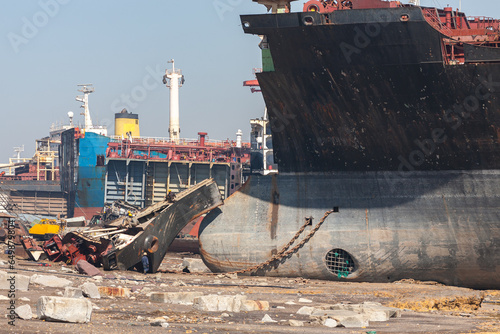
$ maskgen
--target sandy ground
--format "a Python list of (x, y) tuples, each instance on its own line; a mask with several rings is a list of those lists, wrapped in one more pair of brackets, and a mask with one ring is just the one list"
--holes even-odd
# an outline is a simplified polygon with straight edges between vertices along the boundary
[[(0, 332), (23, 333), (240, 333), (374, 333), (500, 333), (500, 291), (478, 291), (461, 288), (444, 286), (430, 282), (404, 281), (386, 284), (336, 282), (295, 278), (272, 278), (243, 276), (229, 277), (205, 274), (179, 273), (161, 273), (145, 275), (130, 271), (119, 271), (105, 272), (101, 281), (71, 272), (63, 271), (61, 263), (52, 263), (49, 267), (33, 266), (33, 262), (18, 260), (16, 264), (17, 273), (30, 276), (34, 274), (49, 274), (68, 279), (76, 287), (86, 282), (92, 282), (99, 286), (130, 288), (133, 292), (130, 298), (106, 297), (91, 300), (95, 307), (89, 324), (76, 324), (41, 321), (37, 319), (27, 320), (16, 319), (14, 327), (7, 325), (7, 318), (3, 320)], [(315, 306), (345, 302), (361, 303), (366, 301), (379, 302), (386, 306), (397, 307), (403, 309), (401, 318), (393, 318), (386, 322), (371, 322), (368, 328), (329, 328), (310, 321), (309, 316), (295, 314), (301, 306)], [(246, 294), (248, 299), (269, 301), (270, 309), (266, 311), (232, 313), (226, 312), (201, 312), (188, 305), (153, 303), (147, 295), (148, 292), (170, 292), (174, 291), (197, 291), (206, 294), (220, 294), (225, 295)], [(64, 289), (30, 285), (30, 291), (17, 291), (16, 307), (28, 303), (36, 315), (36, 301), (41, 296), (59, 296)], [(168, 253), (162, 265), (162, 270), (179, 270), (183, 257), (197, 257), (192, 254)], [(150, 318), (165, 317), (170, 326), (166, 328), (150, 326)], [(305, 321), (305, 327), (290, 327), (288, 319)], [(272, 324), (260, 322), (266, 313), (277, 322)], [(1, 300), (0, 307), (6, 315), (9, 301)], [(300, 298), (310, 299), (312, 303), (299, 302)], [(0, 260), (7, 260), (6, 255), (2, 254)], [(7, 270), (6, 266), (0, 266), (0, 270)], [(24, 297), (30, 300), (19, 300)], [(5, 289), (1, 294), (6, 295)]]

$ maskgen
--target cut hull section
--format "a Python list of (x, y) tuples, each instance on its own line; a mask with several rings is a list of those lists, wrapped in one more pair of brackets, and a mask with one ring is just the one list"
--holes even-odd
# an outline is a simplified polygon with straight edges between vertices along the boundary
[[(200, 252), (210, 270), (223, 272), (244, 269), (268, 260), (289, 241), (304, 223), (306, 218), (312, 217), (312, 226), (305, 229), (304, 236), (316, 224), (326, 211), (335, 209), (311, 240), (293, 255), (255, 273), (270, 276), (296, 276), (321, 279), (378, 282), (389, 282), (406, 278), (437, 281), (447, 284), (475, 288), (500, 289), (500, 211), (500, 198), (497, 193), (500, 182), (500, 173), (495, 171), (472, 172), (468, 171), (451, 172), (431, 172), (395, 173), (391, 172), (292, 174), (263, 177), (253, 176), (241, 190), (227, 199), (224, 206), (209, 213), (200, 226)], [(326, 258), (344, 250), (354, 262), (347, 276)]]

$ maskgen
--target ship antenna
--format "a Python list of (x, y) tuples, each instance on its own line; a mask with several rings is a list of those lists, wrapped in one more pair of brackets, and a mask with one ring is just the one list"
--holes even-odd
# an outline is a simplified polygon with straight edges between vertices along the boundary
[(24, 152), (24, 145), (23, 145), (19, 147), (14, 147), (14, 152), (16, 152), (16, 162), (21, 162), (21, 152)]
[(85, 95), (81, 96), (76, 96), (76, 100), (83, 103), (80, 107), (84, 109), (84, 112), (80, 114), (85, 116), (85, 131), (89, 130), (93, 128), (92, 120), (90, 114), (88, 102), (88, 96), (89, 94), (94, 92), (94, 87), (92, 87), (92, 84), (81, 84), (76, 86), (83, 87), (77, 91), (84, 93), (83, 94)]

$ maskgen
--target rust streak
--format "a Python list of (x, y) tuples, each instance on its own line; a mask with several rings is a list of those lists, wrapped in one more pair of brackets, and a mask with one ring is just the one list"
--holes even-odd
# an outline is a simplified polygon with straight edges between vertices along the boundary
[[(232, 271), (233, 268), (244, 269), (254, 265), (256, 263), (238, 261), (240, 262), (225, 260), (219, 260), (211, 254), (204, 249), (200, 243), (200, 253), (205, 261), (208, 265), (211, 270), (215, 272), (227, 272)], [(218, 270), (210, 268), (212, 266)]]
[(278, 189), (277, 183), (277, 179), (276, 175), (273, 175), (272, 179), (271, 200), (271, 214), (270, 231), (270, 235), (272, 240), (276, 239), (277, 235), (278, 216), (279, 206), (279, 201), (280, 195)]

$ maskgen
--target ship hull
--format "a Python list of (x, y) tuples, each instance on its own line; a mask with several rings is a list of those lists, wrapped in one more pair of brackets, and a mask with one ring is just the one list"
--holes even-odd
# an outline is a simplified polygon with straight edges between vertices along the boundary
[[(372, 68), (372, 75), (365, 75), (369, 71), (331, 69), (320, 73), (310, 71), (305, 73), (289, 72), (271, 72), (259, 74), (259, 81), (262, 88), (270, 119), (277, 164), (282, 172), (375, 171), (452, 170), (500, 169), (500, 66), (469, 66), (448, 70), (441, 65), (428, 64)], [(490, 88), (499, 90), (491, 93), (481, 82), (490, 82)], [(395, 91), (392, 85), (408, 92)], [(450, 88), (458, 85), (463, 86), (457, 90)]]
[[(256, 74), (268, 109), (276, 161), (281, 172), (379, 171), (416, 170), (475, 170), (500, 168), (500, 48), (466, 45), (464, 64), (449, 65), (443, 44), (449, 39), (437, 31), (426, 21), (419, 7), (337, 11), (331, 14), (303, 13), (241, 16), (245, 33), (265, 35), (274, 69)], [(401, 22), (402, 15), (409, 15), (409, 21)]]
[[(270, 176), (252, 176), (242, 189), (227, 199), (224, 206), (209, 213), (200, 226), (200, 252), (208, 267), (215, 272), (227, 272), (248, 268), (268, 260), (290, 241), (308, 217), (312, 217), (312, 223), (294, 245), (310, 232), (328, 210), (338, 211), (329, 215), (316, 234), (295, 253), (262, 269), (250, 273), (259, 275), (299, 277), (360, 282), (390, 282), (406, 278), (437, 281), (445, 284), (484, 289), (500, 289), (500, 211), (500, 198), (497, 191), (500, 186), (500, 171), (446, 171), (408, 173), (385, 172), (293, 173)], [(330, 267), (325, 258), (331, 250), (342, 250), (350, 254), (354, 263), (354, 269), (346, 278)]]
[(309, 216), (313, 218), (301, 237), (307, 235), (328, 210), (334, 210), (311, 239), (294, 253), (252, 273), (273, 276), (296, 276), (321, 279), (378, 282), (389, 282), (407, 278), (437, 281), (447, 284), (485, 289), (500, 289), (500, 63), (500, 48), (464, 44), (464, 63), (452, 60), (447, 50), (449, 39), (430, 25), (420, 7), (411, 7), (343, 10), (323, 14), (316, 12), (241, 16), (242, 26), (246, 33), (266, 36), (262, 41), (264, 69), (257, 76), (268, 111), (275, 157), (280, 174), (271, 178), (253, 176), (241, 190), (229, 198), (221, 209), (213, 211), (204, 219), (200, 236), (200, 251), (208, 267), (216, 271), (230, 271), (248, 268), (268, 260), (290, 241)]
[(84, 216), (88, 220), (101, 212), (104, 205), (104, 189), (106, 170), (104, 159), (109, 138), (92, 132), (85, 133), (84, 137), (75, 136), (75, 129), (70, 129), (63, 132), (61, 136), (61, 151), (60, 160), (61, 182), (61, 189), (65, 193), (68, 204), (68, 217)]

